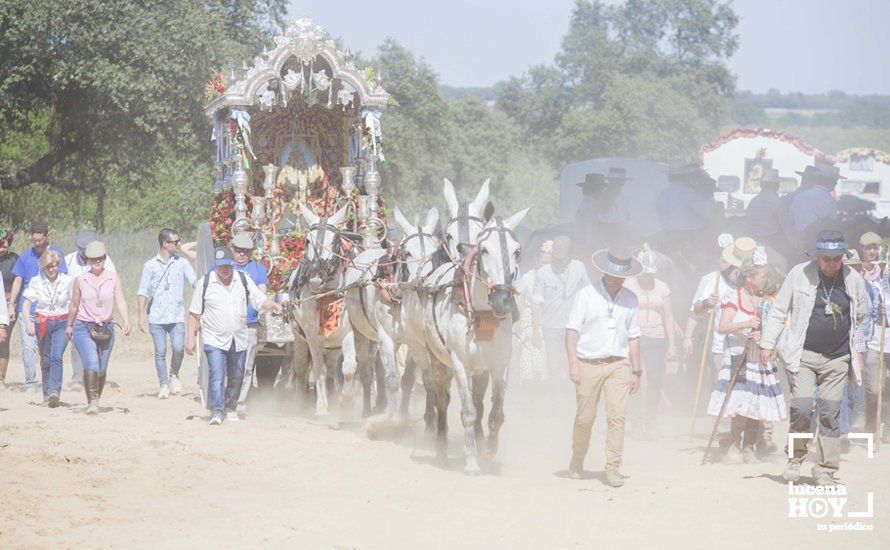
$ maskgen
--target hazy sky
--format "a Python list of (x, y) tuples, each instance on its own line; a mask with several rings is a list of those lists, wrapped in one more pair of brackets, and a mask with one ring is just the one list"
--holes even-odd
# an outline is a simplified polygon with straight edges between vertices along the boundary
[[(531, 65), (551, 62), (566, 31), (574, 0), (377, 0), (371, 1), (291, 0), (290, 17), (309, 16), (335, 36), (341, 36), (352, 49), (371, 54), (387, 35), (395, 38), (415, 54), (424, 58), (439, 75), (441, 83), (456, 86), (488, 86), (511, 75), (518, 75)], [(763, 92), (770, 88), (811, 93), (840, 89), (853, 94), (890, 94), (890, 73), (885, 66), (890, 50), (890, 0), (735, 0), (734, 6), (741, 19), (737, 28), (741, 45), (729, 64), (737, 76), (739, 89)]]

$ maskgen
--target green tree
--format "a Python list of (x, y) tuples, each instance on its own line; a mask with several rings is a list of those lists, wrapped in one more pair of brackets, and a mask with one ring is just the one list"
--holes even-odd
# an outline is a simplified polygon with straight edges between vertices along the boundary
[(381, 167), (385, 185), (384, 197), (397, 197), (398, 204), (404, 209), (412, 210), (429, 204), (429, 194), (432, 189), (441, 190), (442, 177), (449, 177), (448, 163), (455, 138), (455, 128), (448, 105), (439, 88), (437, 76), (424, 60), (418, 59), (394, 39), (388, 37), (380, 47), (373, 62), (382, 72), (387, 90), (396, 104), (387, 109), (384, 121), (385, 129), (387, 162)]
[(552, 67), (535, 67), (522, 77), (512, 78), (498, 86), (497, 106), (517, 122), (528, 135), (539, 135), (557, 163), (597, 156), (626, 154), (659, 158), (691, 157), (700, 141), (719, 127), (727, 112), (727, 100), (735, 91), (735, 79), (724, 64), (737, 48), (738, 40), (734, 32), (738, 19), (726, 0), (666, 0), (662, 2), (631, 1), (611, 6), (600, 1), (577, 0), (568, 29)]
[(284, 14), (285, 0), (219, 0), (202, 2), (143, 0), (34, 0), (27, 2), (0, 0), (0, 139), (0, 152), (16, 147), (15, 142), (22, 139), (32, 142), (25, 153), (0, 158), (0, 188), (5, 193), (40, 184), (56, 191), (90, 193), (97, 199), (96, 211), (101, 223), (106, 198), (116, 182), (137, 179), (144, 186), (152, 186), (160, 160), (185, 159), (209, 165), (209, 152), (205, 140), (210, 127), (203, 113), (202, 89), (212, 70), (256, 51)]

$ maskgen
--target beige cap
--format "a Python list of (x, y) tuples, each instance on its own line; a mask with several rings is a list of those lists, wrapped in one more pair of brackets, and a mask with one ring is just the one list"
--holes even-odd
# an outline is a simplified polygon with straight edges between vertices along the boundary
[(254, 243), (253, 239), (250, 234), (241, 232), (235, 235), (232, 241), (232, 246), (236, 248), (247, 249), (254, 249)]
[(860, 246), (867, 246), (875, 244), (881, 245), (882, 241), (880, 236), (873, 232), (867, 232), (861, 236), (859, 242)]
[(757, 245), (754, 239), (746, 237), (740, 237), (734, 241), (734, 243), (724, 248), (722, 255), (723, 260), (736, 267), (740, 267), (745, 259), (752, 257)]
[(86, 246), (84, 254), (88, 259), (99, 258), (107, 255), (106, 248), (103, 242), (99, 241), (93, 241)]

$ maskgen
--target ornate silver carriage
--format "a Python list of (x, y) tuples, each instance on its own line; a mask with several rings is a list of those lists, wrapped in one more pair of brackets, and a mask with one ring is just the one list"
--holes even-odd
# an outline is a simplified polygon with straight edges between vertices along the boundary
[[(349, 48), (340, 51), (324, 29), (305, 18), (291, 22), (281, 35), (274, 37), (274, 48), (254, 58), (252, 66), (245, 64), (239, 72), (230, 66), (226, 75), (219, 73), (205, 86), (206, 113), (212, 122), (216, 154), (215, 196), (209, 222), (199, 229), (198, 273), (212, 270), (212, 246), (228, 244), (235, 233), (251, 233), (256, 246), (255, 260), (262, 262), (269, 272), (269, 289), (280, 301), (289, 275), (302, 256), (303, 242), (299, 204), (309, 207), (319, 215), (328, 215), (346, 204), (350, 207), (349, 230), (360, 235), (364, 248), (379, 246), (385, 234), (385, 217), (381, 209), (379, 162), (385, 162), (384, 143), (380, 123), (381, 112), (391, 100), (383, 88), (379, 71), (357, 67)], [(261, 318), (260, 337), (261, 353), (289, 357), (293, 333), (282, 317), (267, 315)]]

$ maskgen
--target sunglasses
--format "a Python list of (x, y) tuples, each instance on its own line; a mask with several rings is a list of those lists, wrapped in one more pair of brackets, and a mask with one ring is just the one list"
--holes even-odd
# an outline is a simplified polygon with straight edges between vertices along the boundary
[(251, 253), (251, 249), (235, 248), (234, 247), (234, 251), (235, 253), (244, 254), (249, 254)]

